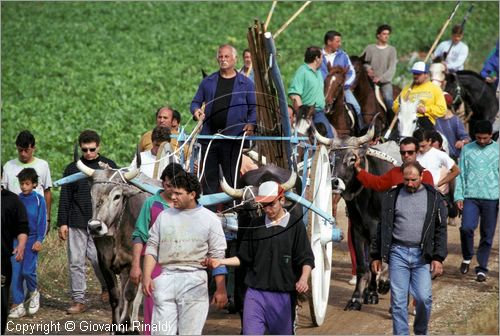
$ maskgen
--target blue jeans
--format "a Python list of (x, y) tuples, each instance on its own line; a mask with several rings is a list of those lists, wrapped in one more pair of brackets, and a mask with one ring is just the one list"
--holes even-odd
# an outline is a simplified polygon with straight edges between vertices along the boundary
[(316, 123), (320, 123), (324, 125), (327, 131), (327, 135), (326, 135), (329, 139), (334, 137), (332, 129), (332, 126), (326, 116), (324, 112), (324, 110), (318, 109), (314, 112), (313, 118), (313, 122)]
[(365, 127), (364, 121), (361, 112), (361, 108), (354, 95), (350, 89), (346, 89), (345, 91), (344, 89), (345, 98), (345, 102), (352, 105), (358, 118), (359, 128), (361, 129)]
[(391, 247), (389, 257), (389, 269), (391, 280), (391, 299), (393, 326), (393, 335), (409, 335), (408, 314), (408, 292), (416, 299), (416, 315), (413, 327), (415, 335), (420, 334), (424, 335), (428, 333), (428, 325), (430, 318), (432, 303), (432, 292), (430, 266), (423, 258), (421, 249), (417, 247), (406, 247), (393, 244)]
[(477, 274), (479, 272), (488, 273), (488, 261), (496, 228), (499, 202), (498, 200), (465, 199), (464, 204), (462, 221), (462, 225), (460, 229), (460, 233), (462, 253), (464, 260), (471, 260), (474, 254), (474, 233), (479, 223), (479, 217), (481, 218), (480, 225), (480, 240), (477, 252), (477, 258), (479, 266), (475, 270)]

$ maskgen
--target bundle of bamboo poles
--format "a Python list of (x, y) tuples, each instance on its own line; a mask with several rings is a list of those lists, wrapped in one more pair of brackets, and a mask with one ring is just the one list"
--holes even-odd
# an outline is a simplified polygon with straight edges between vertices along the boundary
[[(265, 29), (263, 23), (255, 20), (254, 25), (248, 28), (247, 38), (252, 60), (252, 65), (254, 72), (254, 79), (256, 90), (257, 114), (257, 135), (266, 136), (284, 136), (281, 125), (282, 123), (277, 92), (269, 75), (269, 53), (266, 52), (264, 38)], [(288, 161), (284, 141), (275, 141), (257, 141), (257, 150), (259, 157), (263, 156), (267, 158), (267, 162), (272, 162), (283, 168), (288, 169)]]

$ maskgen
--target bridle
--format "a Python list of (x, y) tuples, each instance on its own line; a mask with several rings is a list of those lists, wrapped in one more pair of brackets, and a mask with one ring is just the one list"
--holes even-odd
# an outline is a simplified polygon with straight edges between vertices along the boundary
[[(330, 114), (332, 109), (341, 93), (342, 86), (342, 82), (338, 87), (336, 94), (332, 97), (332, 102), (326, 104), (325, 114)], [(331, 95), (333, 95), (332, 91), (333, 89), (332, 87), (334, 82), (336, 82), (336, 78), (335, 74), (332, 74), (329, 83), (325, 97), (325, 103)]]

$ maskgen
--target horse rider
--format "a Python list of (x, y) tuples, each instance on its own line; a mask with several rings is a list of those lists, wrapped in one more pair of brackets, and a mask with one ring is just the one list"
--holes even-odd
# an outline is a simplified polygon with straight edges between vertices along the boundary
[(327, 137), (333, 138), (333, 134), (332, 127), (326, 117), (324, 110), (325, 106), (324, 83), (320, 68), (323, 60), (323, 56), (320, 48), (315, 46), (311, 46), (306, 49), (304, 57), (304, 63), (297, 70), (294, 75), (288, 90), (288, 94), (293, 103), (294, 110), (299, 111), (300, 106), (314, 106), (315, 110), (313, 118), (313, 122), (323, 124), (327, 131)]
[(440, 43), (436, 49), (433, 58), (434, 62), (438, 62), (441, 61), (446, 67), (448, 72), (454, 72), (464, 70), (464, 64), (468, 56), (469, 51), (468, 47), (462, 40), (464, 31), (463, 27), (459, 23), (452, 28), (451, 40), (447, 40)]
[(363, 129), (365, 126), (361, 111), (361, 108), (353, 93), (350, 88), (354, 81), (356, 76), (354, 68), (347, 53), (341, 49), (342, 42), (340, 33), (332, 30), (327, 32), (324, 37), (323, 59), (320, 70), (324, 80), (328, 74), (328, 68), (327, 64), (334, 66), (338, 65), (348, 69), (344, 86), (345, 102), (352, 105), (358, 118), (359, 128)]
[(397, 52), (394, 46), (389, 45), (388, 41), (392, 30), (391, 26), (387, 24), (383, 24), (378, 27), (376, 33), (376, 44), (371, 44), (367, 46), (363, 52), (365, 64), (364, 64), (368, 75), (375, 85), (379, 86), (381, 90), (384, 102), (388, 110), (392, 109), (393, 101), (393, 93), (392, 80), (395, 74), (397, 61)]
[(411, 71), (413, 74), (413, 82), (410, 84), (404, 87), (400, 94), (394, 102), (393, 107), (393, 111), (398, 114), (400, 106), (400, 99), (408, 100), (413, 102), (418, 100), (420, 102), (417, 108), (418, 125), (422, 128), (429, 129), (433, 129), (437, 118), (443, 117), (446, 113), (446, 103), (442, 89), (429, 81), (429, 70), (427, 65), (421, 61), (417, 61), (412, 67)]

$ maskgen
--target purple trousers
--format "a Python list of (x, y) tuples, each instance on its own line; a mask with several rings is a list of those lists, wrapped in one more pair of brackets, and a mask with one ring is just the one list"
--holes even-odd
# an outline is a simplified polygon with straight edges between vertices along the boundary
[(263, 335), (266, 331), (270, 334), (279, 335), (289, 335), (293, 334), (293, 329), (294, 307), (292, 307), (292, 300), (290, 292), (274, 292), (261, 290), (252, 288), (248, 288), (244, 299), (243, 320), (243, 335)]
[[(145, 325), (143, 334), (146, 335), (151, 335), (151, 325), (154, 302), (153, 296), (152, 295), (150, 296), (144, 296), (143, 310), (144, 318), (144, 325)], [(152, 279), (154, 279), (160, 275), (161, 273), (161, 268), (160, 264), (157, 263), (154, 268), (152, 272)], [(150, 327), (146, 327), (147, 324)]]

